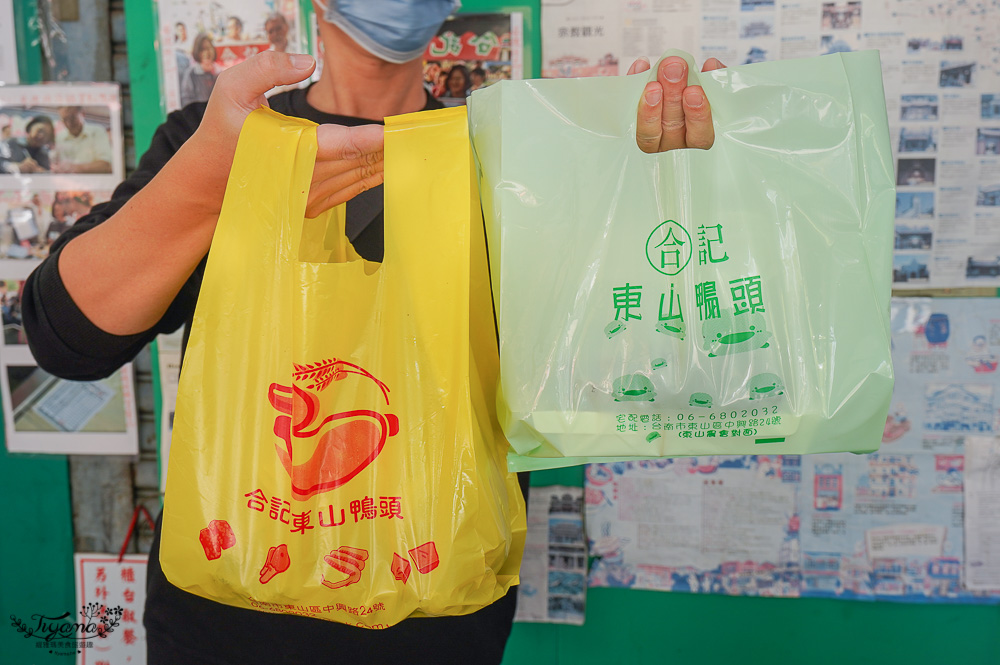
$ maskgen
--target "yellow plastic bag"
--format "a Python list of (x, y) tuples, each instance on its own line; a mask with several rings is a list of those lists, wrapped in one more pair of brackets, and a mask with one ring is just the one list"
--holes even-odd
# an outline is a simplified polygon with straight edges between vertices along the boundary
[(264, 110), (253, 112), (244, 126), (209, 258), (181, 378), (166, 491), (160, 559), (167, 578), (179, 588), (229, 605), (319, 618), (380, 629), (412, 616), (468, 614), (497, 600), (516, 582), (525, 534), (525, 507), (514, 475), (506, 471), (504, 441), (493, 409), (498, 362), (481, 213), (473, 173), (465, 110), (461, 107), (386, 119), (385, 258), (381, 265), (359, 259), (344, 236), (343, 208), (302, 222), (316, 148), (315, 125)]

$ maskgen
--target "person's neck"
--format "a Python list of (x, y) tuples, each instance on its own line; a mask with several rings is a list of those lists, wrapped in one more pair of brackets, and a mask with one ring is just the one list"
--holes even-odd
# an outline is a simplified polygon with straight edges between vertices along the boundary
[(401, 64), (388, 63), (349, 45), (328, 42), (324, 60), (324, 67), (319, 81), (310, 87), (307, 98), (308, 103), (317, 110), (328, 113), (381, 121), (387, 116), (419, 111), (426, 106), (426, 95), (422, 84), (421, 61), (417, 60)]

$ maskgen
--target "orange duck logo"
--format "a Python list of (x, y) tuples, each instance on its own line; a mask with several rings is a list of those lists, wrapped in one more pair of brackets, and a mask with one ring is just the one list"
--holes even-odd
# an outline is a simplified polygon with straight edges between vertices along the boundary
[(369, 409), (357, 409), (323, 416), (319, 394), (334, 383), (355, 375), (374, 382), (389, 406), (389, 388), (361, 366), (334, 358), (307, 365), (294, 364), (293, 385), (289, 387), (274, 383), (269, 386), (268, 396), (270, 403), (280, 414), (275, 419), (273, 431), (281, 441), (275, 444), (278, 458), (291, 479), (292, 492), (295, 499), (302, 500), (342, 486), (370, 465), (381, 452), (388, 438), (400, 432), (398, 416)]

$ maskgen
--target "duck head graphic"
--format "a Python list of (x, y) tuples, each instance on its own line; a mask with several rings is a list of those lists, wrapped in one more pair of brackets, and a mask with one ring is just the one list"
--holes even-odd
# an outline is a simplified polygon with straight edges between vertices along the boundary
[(316, 363), (294, 366), (292, 387), (272, 382), (268, 391), (269, 402), (279, 413), (275, 419), (273, 431), (279, 440), (275, 445), (279, 460), (290, 477), (294, 499), (301, 500), (342, 486), (370, 465), (381, 452), (388, 438), (399, 433), (399, 421), (397, 416), (372, 409), (359, 408), (335, 413), (324, 413), (320, 394), (336, 382), (355, 376), (375, 383), (388, 406), (389, 388), (362, 367), (333, 357)]

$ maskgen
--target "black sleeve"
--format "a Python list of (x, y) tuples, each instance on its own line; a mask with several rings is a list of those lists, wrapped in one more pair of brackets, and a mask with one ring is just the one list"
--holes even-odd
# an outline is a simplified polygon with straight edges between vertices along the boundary
[[(128, 200), (151, 180), (194, 132), (203, 117), (205, 104), (200, 102), (170, 114), (166, 122), (158, 128), (136, 171), (116, 189), (110, 201), (96, 206), (54, 242), (49, 255), (31, 274), (24, 285), (22, 300), (23, 323), (29, 346), (40, 367), (53, 375), (72, 380), (95, 380), (108, 376), (135, 357), (142, 348), (158, 334), (175, 331), (192, 317), (204, 269), (204, 259), (184, 285), (160, 321), (147, 331), (133, 335), (121, 336), (108, 333), (95, 326), (78, 308), (66, 290), (58, 271), (58, 261), (62, 249), (69, 241), (102, 223), (123, 207)], [(162, 218), (149, 223), (169, 223), (169, 219)], [(165, 200), (163, 209), (168, 210), (170, 202)]]

